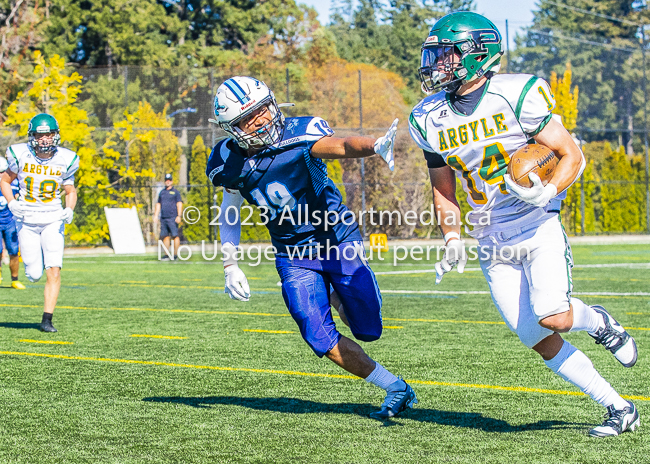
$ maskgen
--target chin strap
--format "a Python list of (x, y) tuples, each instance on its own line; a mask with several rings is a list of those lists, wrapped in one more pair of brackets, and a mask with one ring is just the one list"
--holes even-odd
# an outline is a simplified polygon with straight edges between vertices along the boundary
[(447, 93), (453, 93), (457, 92), (459, 88), (464, 84), (461, 80), (455, 80), (457, 81), (453, 81), (446, 85), (442, 86), (442, 89)]

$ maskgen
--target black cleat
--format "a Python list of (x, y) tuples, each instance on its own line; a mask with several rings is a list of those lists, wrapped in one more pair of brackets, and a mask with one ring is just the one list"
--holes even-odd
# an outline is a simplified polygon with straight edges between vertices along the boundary
[(44, 332), (48, 332), (53, 333), (58, 332), (56, 328), (52, 325), (51, 321), (44, 321), (40, 323), (39, 329)]

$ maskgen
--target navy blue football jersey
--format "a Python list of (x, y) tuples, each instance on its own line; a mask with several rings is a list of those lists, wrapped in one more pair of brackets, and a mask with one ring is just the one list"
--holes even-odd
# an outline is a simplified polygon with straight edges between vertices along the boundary
[[(323, 119), (316, 117), (299, 117), (285, 119), (285, 129), (281, 140), (261, 153), (251, 157), (232, 139), (223, 139), (213, 149), (205, 171), (213, 185), (239, 191), (250, 204), (269, 208), (266, 217), (270, 218), (267, 224), (273, 244), (280, 256), (286, 255), (289, 247), (303, 247), (319, 243), (324, 246), (332, 246), (345, 242), (361, 240), (358, 225), (352, 213), (343, 203), (341, 193), (327, 175), (327, 168), (323, 161), (311, 156), (311, 148), (319, 140), (334, 133)], [(325, 215), (331, 224), (325, 224)]]
[[(4, 196), (0, 194), (0, 226), (4, 226), (10, 224), (13, 219), (13, 215), (9, 210), (7, 201)], [(12, 190), (14, 197), (19, 193), (19, 186), (18, 179), (15, 179), (11, 184)]]

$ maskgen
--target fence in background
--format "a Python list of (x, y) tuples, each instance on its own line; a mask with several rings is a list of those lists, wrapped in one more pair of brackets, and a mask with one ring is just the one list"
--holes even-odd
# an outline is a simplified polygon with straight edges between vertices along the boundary
[[(282, 109), (287, 116), (318, 115), (330, 121), (338, 136), (357, 135), (381, 136), (395, 116), (401, 117), (395, 174), (391, 176), (382, 164), (363, 160), (347, 160), (343, 165), (343, 174), (338, 183), (345, 192), (346, 201), (352, 211), (382, 210), (421, 211), (430, 207), (431, 194), (427, 170), (420, 152), (409, 137), (406, 120), (409, 110), (400, 94), (384, 77), (364, 74), (359, 71), (339, 73), (328, 80), (307, 82), (287, 69), (284, 73), (260, 77), (274, 90), (278, 102), (294, 102), (296, 107)], [(128, 66), (118, 66), (111, 68), (80, 68), (75, 70), (83, 76), (83, 90), (79, 100), (82, 107), (87, 110), (99, 146), (126, 111), (133, 113), (142, 101), (148, 102), (156, 112), (166, 111), (173, 132), (183, 149), (178, 177), (187, 204), (199, 202), (209, 209), (219, 198), (219, 190), (207, 185), (191, 186), (188, 174), (192, 163), (190, 147), (199, 134), (209, 147), (226, 134), (207, 120), (213, 117), (213, 97), (219, 84), (234, 73), (201, 68), (183, 69), (168, 69)], [(647, 231), (648, 215), (646, 200), (649, 194), (647, 178), (642, 176), (632, 179), (599, 179), (593, 182), (582, 179), (575, 187), (580, 200), (566, 207), (563, 215), (568, 231), (574, 234), (637, 232)], [(637, 210), (636, 224), (604, 230), (602, 193), (605, 188), (617, 190), (620, 203)], [(401, 238), (438, 236), (437, 227), (375, 226), (364, 220), (362, 225), (364, 236), (377, 231)], [(141, 216), (147, 242), (155, 242), (152, 213), (158, 189), (162, 188), (162, 183), (154, 183), (141, 187)], [(595, 128), (581, 127), (576, 131), (579, 138), (587, 141), (608, 140), (616, 147), (631, 131), (627, 128)], [(208, 222), (187, 227), (191, 241), (199, 239), (213, 240), (216, 236), (215, 228)], [(251, 241), (263, 233), (257, 231), (248, 235)], [(401, 100), (400, 106), (390, 100), (396, 95)], [(635, 147), (640, 154), (644, 147), (637, 141)], [(616, 201), (608, 201), (608, 208), (616, 208)], [(129, 165), (128, 151), (121, 162)], [(164, 172), (156, 173), (157, 181), (161, 180)]]

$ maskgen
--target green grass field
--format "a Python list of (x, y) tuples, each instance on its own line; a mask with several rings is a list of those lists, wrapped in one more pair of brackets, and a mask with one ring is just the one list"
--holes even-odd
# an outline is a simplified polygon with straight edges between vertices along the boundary
[[(254, 294), (248, 304), (232, 301), (224, 293), (220, 262), (158, 262), (150, 257), (67, 258), (64, 262), (62, 289), (54, 319), (58, 334), (43, 334), (36, 329), (42, 313), (43, 282), (29, 285), (26, 292), (0, 288), (0, 463), (280, 462), (347, 463), (457, 462), (462, 463), (615, 463), (650, 462), (650, 435), (646, 417), (650, 417), (650, 295), (579, 295), (588, 303), (603, 303), (637, 340), (640, 357), (636, 366), (627, 370), (583, 332), (566, 337), (592, 359), (597, 368), (621, 394), (635, 396), (643, 427), (616, 439), (592, 439), (585, 432), (601, 420), (605, 410), (548, 370), (538, 356), (525, 348), (502, 323), (489, 295), (453, 293), (489, 290), (475, 262), (465, 275), (450, 274), (435, 288), (435, 275), (417, 271), (432, 268), (432, 263), (406, 262), (396, 268), (386, 262), (371, 265), (376, 272), (406, 271), (411, 273), (377, 275), (384, 297), (384, 334), (379, 341), (362, 345), (372, 357), (413, 383), (420, 402), (415, 409), (386, 424), (366, 417), (382, 403), (384, 392), (317, 358), (303, 342), (284, 305), (274, 266), (244, 267)], [(648, 293), (650, 286), (650, 266), (593, 267), (584, 265), (650, 262), (650, 246), (575, 246), (574, 292)], [(449, 291), (445, 294), (410, 293), (425, 290)], [(8, 267), (3, 265), (4, 286), (9, 279)], [(152, 338), (133, 335), (152, 335), (182, 338)], [(342, 334), (351, 334), (341, 323)]]

